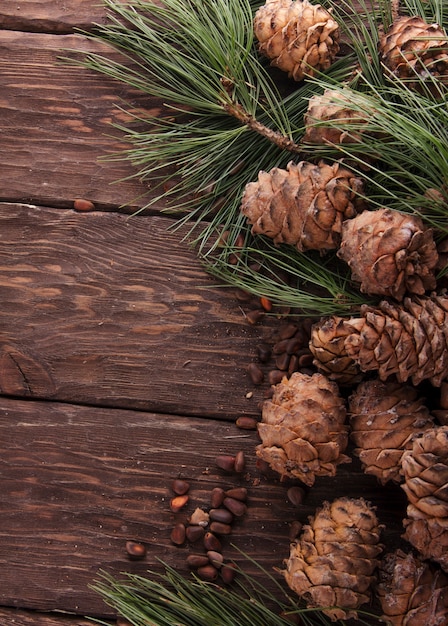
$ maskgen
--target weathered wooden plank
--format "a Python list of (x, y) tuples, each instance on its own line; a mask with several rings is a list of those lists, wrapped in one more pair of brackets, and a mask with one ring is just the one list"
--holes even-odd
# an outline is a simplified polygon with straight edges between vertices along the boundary
[[(341, 468), (336, 478), (318, 480), (302, 506), (296, 508), (287, 500), (286, 492), (290, 484), (259, 473), (255, 460), (256, 432), (242, 433), (231, 423), (149, 413), (0, 398), (0, 472), (2, 488), (0, 492), (1, 537), (0, 546), (0, 604), (45, 611), (62, 610), (84, 615), (113, 615), (89, 586), (102, 568), (116, 575), (124, 571), (144, 573), (149, 569), (161, 571), (159, 558), (187, 576), (185, 558), (191, 552), (201, 552), (204, 548), (189, 544), (179, 548), (170, 543), (170, 532), (176, 522), (185, 522), (195, 507), (208, 508), (212, 487), (245, 486), (248, 490), (248, 512), (233, 524), (232, 534), (223, 540), (223, 555), (236, 560), (251, 575), (256, 570), (241, 554), (241, 550), (270, 571), (280, 566), (289, 552), (290, 522), (296, 519), (304, 522), (324, 500), (343, 495), (370, 498), (377, 505), (380, 518), (387, 526), (386, 544), (396, 538), (397, 506), (404, 499), (398, 487), (378, 489), (375, 481), (359, 472), (357, 468)], [(172, 480), (180, 476), (190, 483), (190, 501), (185, 509), (176, 515), (169, 510)], [(235, 453), (242, 449), (246, 456), (246, 468), (242, 475), (227, 474), (215, 466), (216, 454)], [(145, 542), (149, 550), (144, 561), (128, 561), (124, 544), (129, 538)]]
[[(42, 613), (35, 611), (31, 611), (7, 608), (0, 607), (0, 623), (4, 626), (89, 626), (93, 626), (92, 620), (86, 620), (80, 617), (68, 615)], [(114, 621), (114, 626), (121, 626), (118, 624)]]
[(161, 103), (150, 99), (103, 76), (79, 67), (70, 66), (58, 59), (70, 50), (100, 51), (109, 53), (109, 48), (89, 41), (80, 35), (53, 35), (0, 31), (0, 118), (1, 140), (0, 163), (0, 199), (11, 201), (21, 201), (50, 206), (71, 207), (76, 197), (87, 198), (103, 209), (115, 208), (127, 203), (126, 211), (133, 212), (145, 203), (141, 197), (148, 189), (136, 180), (121, 180), (136, 172), (129, 163), (121, 161), (103, 161), (103, 157), (120, 152), (126, 147), (122, 133), (112, 127), (112, 123), (126, 123), (130, 118), (116, 106), (125, 103), (127, 110), (141, 110), (142, 106), (153, 114), (160, 114)]
[(2, 203), (0, 207), (0, 390), (4, 394), (99, 405), (231, 418), (241, 413), (255, 413), (263, 392), (257, 389), (250, 400), (245, 394), (253, 389), (245, 371), (254, 355), (261, 331), (246, 322), (236, 300), (208, 276), (187, 243), (181, 241), (181, 232), (168, 232), (170, 220), (158, 217), (136, 217), (100, 212), (85, 213)]
[(12, 30), (20, 30), (30, 32), (57, 33), (65, 33), (72, 32), (74, 28), (90, 29), (93, 23), (104, 23), (106, 16), (105, 6), (101, 2), (94, 0), (26, 0), (26, 2), (18, 2), (14, 0), (2, 0), (0, 8), (0, 28)]

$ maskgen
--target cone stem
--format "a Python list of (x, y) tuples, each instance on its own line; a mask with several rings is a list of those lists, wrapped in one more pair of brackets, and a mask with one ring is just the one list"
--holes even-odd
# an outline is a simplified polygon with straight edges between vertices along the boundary
[(296, 153), (302, 152), (302, 145), (295, 142), (284, 135), (267, 127), (246, 111), (244, 109), (239, 103), (231, 102), (223, 104), (223, 107), (226, 112), (237, 119), (243, 124), (247, 125), (250, 129), (260, 134), (276, 145), (281, 149)]

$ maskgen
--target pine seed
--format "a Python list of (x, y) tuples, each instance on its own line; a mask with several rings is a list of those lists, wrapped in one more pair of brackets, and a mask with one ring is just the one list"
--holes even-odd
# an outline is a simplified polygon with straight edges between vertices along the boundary
[(216, 464), (219, 468), (224, 470), (230, 472), (234, 471), (235, 467), (235, 457), (230, 455), (220, 455), (216, 457), (215, 462)]
[(244, 502), (247, 500), (248, 490), (244, 487), (236, 487), (230, 489), (225, 492), (225, 496)]
[(205, 555), (191, 554), (187, 556), (186, 562), (189, 567), (193, 569), (196, 569), (200, 567), (203, 567), (209, 564), (209, 560), (207, 556)]
[(265, 316), (265, 312), (262, 310), (251, 310), (253, 311), (248, 311), (245, 315), (247, 321), (252, 325), (254, 325), (261, 321)]
[(285, 325), (281, 327), (279, 331), (278, 336), (279, 341), (283, 340), (287, 340), (293, 337), (297, 331), (298, 329), (297, 325), (295, 324), (285, 324)]
[(186, 537), (190, 543), (194, 543), (204, 538), (206, 532), (203, 526), (196, 525), (186, 526)]
[(223, 555), (219, 552), (215, 551), (207, 551), (207, 556), (211, 564), (218, 569), (223, 565), (223, 561), (224, 559)]
[(182, 545), (185, 541), (186, 537), (186, 529), (184, 524), (179, 523), (174, 526), (171, 532), (170, 539), (173, 544), (178, 546)]
[(243, 516), (247, 512), (247, 507), (245, 503), (240, 500), (227, 496), (223, 502), (223, 506), (227, 508), (231, 513), (237, 517)]
[(212, 489), (211, 496), (210, 500), (211, 508), (215, 509), (220, 507), (224, 499), (225, 495), (225, 493), (223, 489), (219, 487), (216, 487)]
[(95, 206), (91, 201), (82, 198), (78, 198), (74, 200), (74, 205), (73, 205), (75, 210), (81, 212), (86, 212), (94, 210)]
[(246, 416), (240, 416), (236, 421), (235, 423), (238, 428), (245, 430), (256, 430), (257, 428), (258, 422), (259, 421), (254, 418)]
[(244, 471), (246, 463), (245, 460), (245, 456), (243, 451), (238, 451), (236, 455), (235, 454), (234, 468), (235, 472), (240, 473)]
[(229, 524), (213, 521), (210, 525), (210, 532), (214, 534), (221, 535), (227, 535), (231, 534), (232, 530), (231, 525)]
[(258, 358), (261, 363), (267, 363), (269, 360), (271, 356), (272, 351), (270, 346), (267, 344), (259, 344), (257, 347), (257, 354)]
[(234, 564), (230, 563), (228, 564), (224, 564), (221, 568), (220, 573), (222, 580), (225, 584), (231, 584), (233, 581), (235, 577), (237, 572), (236, 567)]
[(275, 362), (277, 369), (286, 372), (288, 369), (290, 361), (290, 355), (286, 352), (284, 352), (276, 357)]
[(222, 546), (220, 540), (211, 532), (207, 532), (204, 537), (204, 539), (203, 543), (206, 550), (207, 551), (211, 550), (214, 551), (221, 552), (222, 550)]
[(247, 371), (251, 380), (251, 382), (255, 385), (260, 385), (263, 383), (264, 379), (264, 374), (260, 367), (255, 363), (251, 362), (247, 368)]
[(131, 559), (143, 559), (146, 555), (146, 547), (143, 543), (132, 541), (126, 541), (126, 551), (128, 555)]
[(190, 487), (189, 483), (183, 480), (179, 479), (175, 479), (172, 484), (172, 489), (175, 494), (180, 495), (184, 495), (188, 492)]
[(208, 564), (197, 569), (197, 575), (203, 580), (209, 582), (215, 581), (218, 575), (218, 571), (212, 564)]
[(287, 491), (287, 496), (290, 502), (295, 506), (300, 506), (303, 502), (305, 498), (305, 490), (299, 486), (292, 486)]
[(171, 499), (170, 504), (170, 508), (172, 512), (176, 513), (180, 511), (188, 502), (189, 500), (189, 496), (185, 494), (184, 495), (180, 495), (175, 497)]
[(233, 523), (233, 515), (228, 509), (222, 508), (218, 508), (216, 509), (212, 509), (209, 511), (210, 519), (213, 521), (229, 524)]

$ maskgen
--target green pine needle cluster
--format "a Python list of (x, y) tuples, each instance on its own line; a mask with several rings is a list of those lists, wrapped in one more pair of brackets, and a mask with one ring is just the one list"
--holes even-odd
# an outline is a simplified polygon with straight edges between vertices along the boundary
[[(354, 170), (367, 181), (366, 192), (371, 208), (383, 206), (420, 215), (435, 230), (439, 239), (447, 234), (448, 128), (447, 93), (436, 83), (418, 93), (397, 80), (393, 82), (385, 76), (377, 54), (380, 35), (392, 23), (396, 0), (326, 0), (321, 3), (332, 11), (343, 32), (346, 52), (324, 74), (294, 85), (258, 55), (253, 33), (253, 15), (263, 0), (166, 0), (157, 4), (149, 0), (104, 0), (110, 14), (106, 25), (98, 25), (92, 37), (110, 45), (123, 56), (120, 62), (98, 54), (87, 54), (82, 62), (85, 66), (112, 77), (164, 102), (164, 116), (147, 115), (123, 129), (132, 148), (112, 158), (129, 159), (135, 167), (135, 176), (150, 186), (150, 196), (141, 211), (162, 206), (176, 216), (175, 226), (189, 224), (188, 237), (209, 272), (228, 285), (235, 285), (306, 315), (349, 314), (366, 299), (351, 285), (347, 268), (338, 264), (332, 253), (323, 260), (286, 248), (273, 246), (263, 237), (253, 237), (239, 207), (246, 184), (257, 179), (258, 172), (286, 166), (290, 160), (346, 160)], [(303, 145), (304, 119), (310, 96), (328, 89), (349, 91), (352, 109), (367, 113), (369, 121), (360, 142), (341, 145)], [(448, 4), (442, 0), (401, 0), (400, 13), (422, 16), (445, 27), (448, 23)], [(435, 189), (440, 193), (427, 195), (428, 189)], [(333, 122), (345, 131), (343, 121)]]
[[(120, 579), (104, 572), (93, 587), (102, 597), (105, 602), (134, 626), (288, 626), (298, 622), (305, 626), (328, 626), (332, 624), (343, 626), (343, 621), (332, 622), (321, 610), (301, 607), (285, 593), (284, 588), (265, 571), (265, 575), (273, 580), (275, 592), (269, 591), (262, 583), (240, 571), (232, 587), (223, 588), (213, 583), (203, 581), (196, 577), (185, 577), (167, 565), (163, 573), (150, 571), (144, 576), (127, 573)], [(381, 622), (375, 615), (360, 611), (357, 623), (361, 626), (372, 626)]]

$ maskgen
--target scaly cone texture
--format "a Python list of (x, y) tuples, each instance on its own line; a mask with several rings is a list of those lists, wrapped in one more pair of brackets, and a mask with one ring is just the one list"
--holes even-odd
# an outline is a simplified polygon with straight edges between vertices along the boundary
[(390, 76), (399, 78), (411, 89), (421, 90), (422, 82), (432, 91), (435, 81), (440, 81), (441, 85), (448, 85), (448, 39), (444, 30), (437, 24), (428, 24), (419, 16), (403, 16), (394, 21), (390, 29), (382, 37), (379, 44), (380, 58)]
[(259, 44), (260, 53), (272, 60), (270, 64), (286, 72), (296, 81), (300, 81), (306, 76), (314, 76), (316, 70), (321, 71), (329, 68), (339, 50), (340, 31), (337, 23), (326, 9), (319, 5), (314, 5), (306, 0), (267, 0), (264, 6), (260, 7), (254, 16), (254, 32)]
[(414, 440), (412, 449), (403, 453), (402, 464), (404, 480), (402, 487), (408, 498), (407, 517), (404, 521), (405, 532), (403, 537), (411, 543), (425, 559), (431, 559), (439, 563), (444, 570), (448, 572), (448, 426), (441, 426), (426, 431)]
[(421, 219), (415, 216), (384, 208), (373, 211), (365, 211), (352, 219), (346, 220), (342, 226), (342, 236), (341, 245), (337, 255), (348, 264), (352, 272), (352, 280), (360, 284), (360, 290), (365, 293), (389, 296), (401, 301), (405, 294), (423, 295), (427, 290), (433, 290), (436, 286), (435, 271), (438, 261), (438, 255), (432, 229), (425, 227)]
[(285, 169), (275, 168), (268, 172), (260, 171), (257, 182), (247, 183), (242, 199), (241, 210), (252, 225), (252, 233), (269, 236), (277, 244), (284, 243), (296, 246), (300, 251), (309, 250), (325, 251), (339, 246), (343, 220), (352, 217), (365, 207), (358, 195), (363, 192), (363, 181), (347, 169), (336, 163), (329, 165), (321, 162), (317, 165), (303, 161), (297, 164), (290, 162)]
[[(385, 381), (391, 376), (395, 375), (399, 383), (411, 380), (414, 385), (418, 385), (424, 380), (428, 380), (435, 386), (439, 386), (448, 375), (448, 296), (433, 294), (429, 296), (405, 298), (402, 303), (394, 303), (384, 300), (376, 308), (364, 305), (360, 308), (360, 318), (347, 319), (344, 323), (344, 330), (347, 334), (341, 347), (341, 355), (343, 359), (351, 358), (363, 372), (376, 370), (381, 380)], [(326, 319), (313, 326), (309, 347), (315, 358), (315, 364), (319, 369), (321, 356), (326, 356), (321, 344), (320, 329), (326, 322)], [(327, 358), (323, 365), (327, 370), (333, 365), (338, 372), (339, 366), (337, 358), (333, 364)]]
[(349, 414), (350, 436), (356, 447), (353, 453), (358, 456), (366, 473), (376, 476), (382, 485), (391, 480), (398, 483), (402, 481), (401, 462), (403, 452), (412, 447), (412, 441), (416, 434), (435, 425), (428, 409), (414, 387), (393, 382), (384, 383), (378, 380), (370, 380), (360, 383), (349, 399)]
[(411, 553), (407, 554), (400, 550), (385, 555), (380, 564), (379, 571), (379, 583), (376, 590), (383, 612), (383, 620), (394, 626), (446, 626), (448, 622), (448, 576), (441, 571), (437, 566), (422, 560)]
[(311, 376), (296, 372), (275, 386), (272, 399), (265, 402), (262, 409), (262, 420), (258, 425), (258, 432), (262, 443), (256, 449), (257, 456), (265, 461), (283, 477), (298, 477), (305, 485), (310, 486), (314, 484), (316, 476), (335, 475), (337, 465), (351, 461), (344, 453), (348, 440), (347, 428), (345, 424), (346, 412), (344, 402), (339, 393), (337, 385), (318, 373)]
[(309, 607), (325, 607), (324, 611), (332, 620), (357, 618), (356, 609), (370, 600), (370, 588), (375, 579), (374, 572), (378, 564), (378, 557), (383, 549), (380, 543), (381, 529), (372, 505), (362, 499), (352, 499), (342, 496), (331, 503), (325, 502), (322, 506), (303, 528), (298, 540), (291, 544), (289, 558), (286, 562), (285, 578), (289, 587), (306, 601)]
[(365, 125), (369, 121), (366, 113), (355, 108), (349, 91), (341, 91), (333, 89), (326, 89), (323, 94), (316, 94), (310, 98), (307, 111), (304, 117), (305, 132), (303, 138), (303, 143), (320, 144), (328, 143), (339, 144), (359, 142)]
[(350, 386), (359, 382), (363, 379), (363, 374), (358, 366), (352, 358), (348, 356), (345, 346), (345, 339), (357, 329), (361, 330), (364, 322), (361, 318), (356, 324), (353, 318), (349, 320), (338, 316), (323, 318), (312, 327), (311, 338), (309, 345), (311, 351), (315, 358), (314, 364), (320, 372), (341, 386)]

